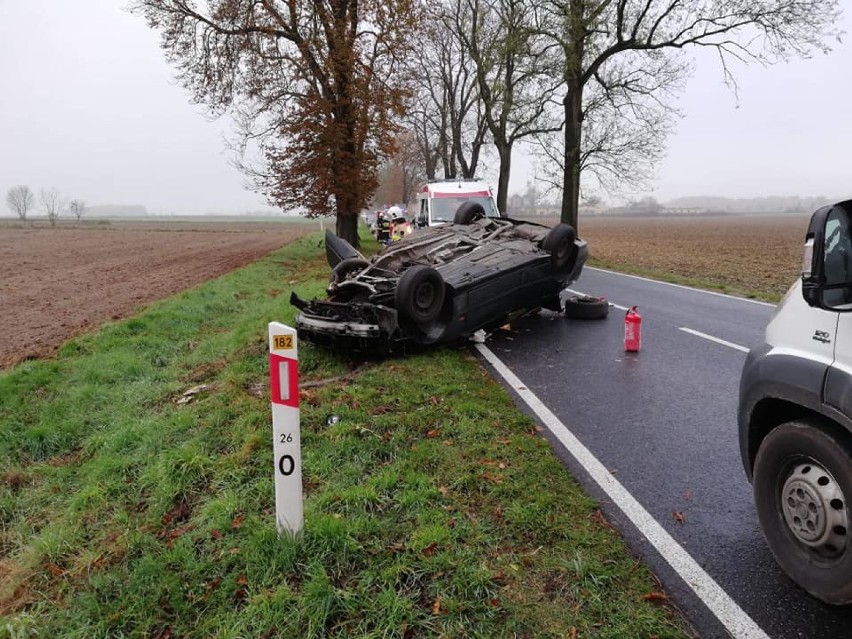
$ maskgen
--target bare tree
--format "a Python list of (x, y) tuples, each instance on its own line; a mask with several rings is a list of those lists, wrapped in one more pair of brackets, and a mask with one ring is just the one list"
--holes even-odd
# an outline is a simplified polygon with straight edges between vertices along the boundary
[(468, 53), (453, 26), (456, 20), (455, 13), (463, 9), (457, 3), (440, 1), (430, 4), (428, 19), (424, 23), (418, 66), (418, 88), (409, 107), (408, 121), (424, 160), (427, 179), (435, 180), (440, 165), (445, 178), (473, 178), (476, 174), (484, 145), (487, 129), (479, 98), (476, 75)]
[(500, 160), (498, 177), (497, 204), (500, 211), (506, 212), (512, 153), (515, 142), (560, 129), (560, 119), (549, 119), (547, 106), (562, 81), (553, 79), (552, 61), (557, 48), (536, 30), (536, 6), (525, 0), (453, 0), (452, 27), (473, 62), (485, 122)]
[(69, 202), (68, 207), (70, 212), (76, 217), (77, 221), (80, 221), (86, 209), (85, 201), (74, 199)]
[(418, 19), (414, 0), (327, 0), (311, 3), (277, 0), (135, 0), (134, 6), (161, 35), (161, 43), (168, 60), (180, 68), (179, 81), (190, 90), (194, 101), (208, 106), (212, 114), (233, 113), (241, 126), (240, 149), (257, 148), (260, 166), (254, 166), (244, 157), (241, 163), (257, 186), (278, 206), (304, 209), (308, 215), (337, 214), (336, 234), (358, 246), (357, 217), (376, 188), (378, 167), (393, 152), (398, 119), (404, 111), (409, 75), (401, 73)]
[(416, 195), (416, 190), (426, 179), (424, 172), (424, 160), (413, 133), (406, 131), (397, 137), (398, 151), (387, 161), (380, 174), (379, 185), (374, 200), (376, 204), (390, 204), (399, 203), (406, 204), (412, 201)]
[(25, 185), (18, 185), (9, 189), (6, 196), (6, 201), (10, 209), (15, 212), (21, 221), (25, 221), (28, 211), (32, 207), (34, 199), (33, 193), (29, 187)]
[[(585, 89), (583, 98), (580, 170), (582, 177), (581, 199), (586, 199), (586, 194), (602, 191), (612, 194), (643, 188), (652, 176), (652, 167), (664, 155), (666, 139), (679, 112), (671, 106), (668, 99), (681, 88), (688, 69), (680, 60), (660, 56), (653, 66), (625, 54), (622, 60), (615, 61), (597, 74)], [(557, 134), (550, 132), (537, 136), (532, 152), (537, 159), (536, 174), (552, 190), (561, 193), (564, 182), (565, 168), (564, 132), (560, 130)]]
[[(580, 177), (583, 166), (583, 122), (588, 105), (584, 97), (594, 82), (607, 94), (616, 86), (618, 78), (632, 78), (634, 71), (645, 69), (652, 75), (662, 72), (684, 77), (690, 68), (681, 57), (688, 46), (712, 49), (718, 55), (726, 79), (735, 87), (731, 62), (772, 64), (796, 56), (807, 56), (814, 51), (827, 51), (827, 37), (838, 34), (835, 25), (839, 12), (839, 0), (716, 0), (705, 2), (685, 2), (681, 0), (548, 0), (542, 6), (539, 27), (560, 49), (564, 120), (563, 139), (562, 221), (576, 226), (580, 192)], [(621, 86), (622, 95), (653, 95), (653, 88), (635, 90)], [(674, 86), (674, 78), (670, 78), (666, 86)], [(641, 85), (653, 87), (653, 81)], [(665, 134), (665, 126), (658, 133)]]
[(65, 202), (58, 190), (54, 188), (48, 189), (41, 189), (39, 198), (42, 206), (50, 222), (51, 226), (55, 226), (61, 211), (64, 208)]

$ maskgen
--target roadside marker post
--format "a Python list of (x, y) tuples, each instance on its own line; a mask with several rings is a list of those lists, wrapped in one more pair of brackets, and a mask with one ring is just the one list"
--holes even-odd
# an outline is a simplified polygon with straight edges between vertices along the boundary
[(277, 322), (272, 322), (268, 324), (269, 346), (270, 390), (272, 417), (276, 514), (276, 524), (279, 535), (284, 531), (296, 537), (303, 529), (302, 465), (301, 458), (297, 334), (295, 329)]

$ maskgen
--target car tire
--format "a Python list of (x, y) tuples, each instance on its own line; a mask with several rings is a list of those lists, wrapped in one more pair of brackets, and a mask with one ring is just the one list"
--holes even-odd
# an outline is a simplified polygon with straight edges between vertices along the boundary
[(564, 303), (564, 307), (563, 312), (565, 316), (574, 319), (603, 319), (607, 317), (609, 308), (609, 304), (605, 299), (588, 296), (575, 296), (567, 297)]
[(338, 284), (344, 280), (347, 275), (353, 271), (367, 267), (370, 263), (363, 259), (354, 257), (341, 260), (332, 270), (330, 279), (332, 284)]
[(437, 318), (443, 305), (445, 296), (445, 284), (441, 275), (436, 269), (425, 265), (415, 265), (404, 272), (400, 278), (395, 291), (395, 305), (397, 310), (403, 317), (412, 321), (417, 325), (428, 323)]
[(485, 217), (485, 211), (483, 206), (476, 202), (468, 201), (462, 203), (457, 209), (454, 215), (453, 223), (456, 224), (467, 225), (478, 219)]
[(576, 260), (577, 248), (574, 242), (577, 236), (574, 228), (568, 224), (560, 223), (553, 227), (547, 234), (542, 242), (541, 248), (551, 254), (554, 268), (561, 269), (572, 264)]
[(852, 545), (849, 538), (852, 510), (847, 500), (852, 499), (852, 447), (847, 437), (843, 440), (831, 433), (827, 423), (817, 417), (785, 423), (771, 431), (762, 442), (755, 458), (753, 487), (756, 509), (764, 535), (775, 559), (787, 575), (812, 595), (830, 604), (838, 605), (852, 603)]

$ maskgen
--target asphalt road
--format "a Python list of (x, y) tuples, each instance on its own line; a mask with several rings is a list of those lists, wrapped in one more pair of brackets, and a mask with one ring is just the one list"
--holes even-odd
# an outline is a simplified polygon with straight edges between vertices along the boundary
[[(848, 639), (852, 634), (852, 606), (837, 608), (822, 604), (798, 588), (777, 567), (765, 543), (756, 518), (750, 486), (742, 468), (738, 445), (736, 416), (739, 376), (746, 354), (741, 350), (761, 341), (772, 306), (587, 268), (573, 290), (606, 297), (611, 303), (626, 307), (636, 304), (642, 316), (642, 351), (628, 354), (623, 351), (623, 312), (612, 307), (606, 320), (578, 321), (545, 311), (516, 323), (511, 332), (497, 332), (485, 344), (604, 465), (641, 505), (768, 636), (773, 638)], [(551, 437), (558, 455), (592, 495), (599, 499), (609, 520), (621, 531), (633, 551), (644, 559), (661, 580), (668, 595), (685, 614), (703, 639), (730, 636), (730, 632), (558, 441)], [(683, 327), (728, 342), (724, 344), (684, 331)]]

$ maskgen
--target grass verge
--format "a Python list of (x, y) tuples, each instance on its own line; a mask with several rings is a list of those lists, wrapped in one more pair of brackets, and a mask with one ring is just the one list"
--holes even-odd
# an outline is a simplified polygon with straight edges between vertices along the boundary
[(484, 372), (467, 349), (447, 350), (381, 362), (358, 362), (302, 345), (300, 355), (305, 533), (299, 541), (277, 537), (275, 529), (267, 362), (266, 325), (272, 319), (292, 323), (294, 312), (287, 301), (291, 289), (308, 298), (323, 294), (327, 273), (316, 234), (254, 264), (150, 307), (135, 317), (66, 343), (54, 360), (27, 362), (0, 376), (0, 637), (541, 637), (683, 637), (686, 625), (669, 607), (652, 575), (635, 559), (536, 432), (535, 423), (514, 408), (507, 393)]

